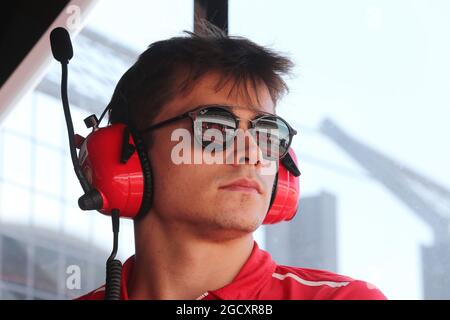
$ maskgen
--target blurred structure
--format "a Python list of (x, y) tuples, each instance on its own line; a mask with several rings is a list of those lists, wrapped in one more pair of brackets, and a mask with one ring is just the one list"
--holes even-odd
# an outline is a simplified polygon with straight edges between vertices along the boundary
[(316, 196), (301, 198), (299, 208), (295, 217), (288, 223), (283, 223), (272, 225), (266, 227), (266, 248), (276, 262), (280, 264), (308, 268), (320, 269), (337, 272), (337, 235), (336, 200), (334, 196), (327, 193), (323, 192)]
[[(60, 66), (55, 62), (47, 74), (31, 94), (31, 98), (17, 105), (14, 111), (21, 115), (20, 125), (8, 125), (0, 127), (0, 299), (71, 299), (98, 287), (105, 282), (105, 262), (110, 253), (105, 250), (98, 249), (95, 236), (99, 231), (95, 230), (94, 216), (76, 207), (77, 194), (81, 191), (75, 179), (67, 148), (67, 136), (60, 99)], [(133, 62), (137, 54), (85, 28), (75, 39), (74, 46), (76, 57), (70, 64), (69, 77), (69, 95), (73, 116), (95, 114), (99, 114), (107, 103), (118, 79)], [(70, 274), (68, 266), (79, 266), (81, 274), (79, 289), (69, 289), (66, 282)], [(24, 172), (24, 179), (18, 179), (14, 162), (24, 160), (31, 172)], [(50, 170), (57, 179), (45, 179)], [(110, 223), (108, 219), (106, 231), (110, 232)], [(6, 150), (17, 150), (14, 155)], [(128, 226), (123, 225), (122, 231)], [(73, 222), (79, 220), (78, 225)]]
[(403, 203), (407, 206), (433, 230), (434, 246), (422, 248), (422, 262), (424, 293), (424, 299), (450, 299), (450, 191), (437, 183), (419, 174), (366, 145), (345, 133), (343, 129), (339, 128), (333, 121), (327, 119), (322, 122), (320, 130), (351, 156), (364, 168), (370, 173), (372, 177), (384, 186)]
[[(112, 92), (121, 75), (134, 63), (138, 56), (138, 53), (130, 50), (126, 47), (89, 29), (85, 28), (80, 33), (75, 39), (73, 44), (76, 57), (70, 61), (68, 94), (71, 104), (87, 111), (86, 118), (91, 113), (95, 113), (99, 116), (111, 98)], [(52, 67), (37, 87), (36, 90), (54, 97), (59, 101), (60, 97), (61, 75), (60, 67), (57, 63), (53, 63)]]
[[(0, 299), (70, 299), (78, 296), (85, 291), (88, 286), (100, 286), (104, 281), (105, 270), (104, 262), (108, 255), (106, 251), (100, 250), (75, 238), (63, 237), (56, 232), (48, 230), (31, 228), (27, 226), (10, 225), (2, 224), (0, 231)], [(79, 276), (74, 274), (73, 267), (80, 271)], [(70, 280), (73, 275), (79, 278), (75, 281)]]

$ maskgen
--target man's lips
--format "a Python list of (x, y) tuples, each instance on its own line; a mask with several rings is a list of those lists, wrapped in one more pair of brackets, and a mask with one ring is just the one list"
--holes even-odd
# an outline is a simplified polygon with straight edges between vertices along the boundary
[(220, 187), (219, 189), (225, 189), (229, 191), (233, 191), (250, 192), (262, 193), (262, 188), (260, 184), (257, 181), (249, 179), (243, 179), (241, 178), (225, 185)]

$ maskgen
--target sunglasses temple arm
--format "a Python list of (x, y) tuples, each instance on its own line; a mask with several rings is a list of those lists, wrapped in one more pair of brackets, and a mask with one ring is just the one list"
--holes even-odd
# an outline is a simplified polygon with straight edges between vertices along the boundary
[(151, 126), (144, 129), (139, 132), (142, 134), (148, 132), (152, 130), (157, 129), (164, 126), (169, 124), (183, 119), (187, 117), (189, 117), (189, 115), (188, 113), (184, 113), (184, 114), (166, 120)]
[(292, 158), (288, 152), (283, 158), (281, 161), (288, 171), (292, 173), (295, 177), (297, 177), (301, 175), (301, 173), (299, 169)]

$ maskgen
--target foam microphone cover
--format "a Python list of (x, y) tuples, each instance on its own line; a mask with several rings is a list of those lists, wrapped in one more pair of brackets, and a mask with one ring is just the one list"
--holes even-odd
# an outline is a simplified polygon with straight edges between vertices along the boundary
[(73, 56), (73, 50), (72, 45), (68, 31), (64, 28), (60, 27), (56, 27), (58, 28), (53, 29), (50, 35), (51, 50), (53, 55), (56, 60), (62, 63), (67, 63)]

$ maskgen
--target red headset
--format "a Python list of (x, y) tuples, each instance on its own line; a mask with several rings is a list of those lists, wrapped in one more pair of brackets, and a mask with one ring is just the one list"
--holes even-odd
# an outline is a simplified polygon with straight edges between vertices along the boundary
[[(94, 114), (85, 120), (88, 127), (93, 127), (93, 131), (86, 138), (76, 135), (75, 140), (75, 146), (80, 150), (78, 158), (82, 170), (89, 183), (94, 189), (95, 195), (87, 194), (81, 197), (78, 202), (81, 209), (86, 210), (98, 209), (103, 214), (110, 215), (113, 209), (118, 209), (121, 217), (134, 218), (139, 217), (148, 212), (151, 206), (153, 190), (152, 173), (144, 142), (139, 134), (126, 125), (121, 123), (114, 124), (101, 128), (97, 127), (98, 121)], [(300, 173), (297, 167), (297, 158), (291, 147), (288, 154), (281, 160), (272, 191), (270, 207), (262, 224), (272, 224), (293, 219), (296, 213), (299, 200), (299, 177)]]

